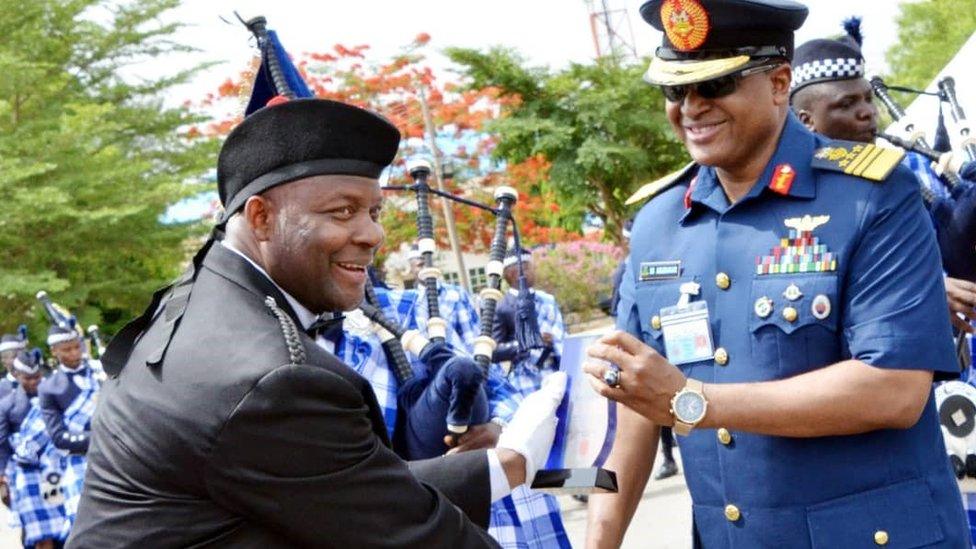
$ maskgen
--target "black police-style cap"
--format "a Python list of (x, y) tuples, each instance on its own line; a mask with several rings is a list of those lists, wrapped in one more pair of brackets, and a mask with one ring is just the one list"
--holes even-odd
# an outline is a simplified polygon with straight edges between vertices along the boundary
[(805, 5), (790, 0), (649, 0), (639, 8), (643, 19), (655, 28), (664, 32), (663, 43), (657, 50), (644, 79), (650, 83), (660, 85), (674, 85), (689, 84), (713, 79), (741, 70), (755, 60), (776, 57), (792, 60), (794, 43), (794, 31), (802, 25), (809, 13)]
[(354, 106), (330, 100), (309, 98), (288, 101), (260, 109), (246, 118), (227, 137), (219, 153), (217, 175), (219, 196), (225, 211), (219, 223), (225, 222), (242, 207), (248, 198), (281, 184), (318, 175), (352, 175), (376, 178), (393, 161), (399, 146), (400, 134), (396, 127), (382, 116)]
[(791, 95), (808, 85), (825, 82), (862, 78), (865, 74), (865, 61), (861, 51), (860, 18), (850, 18), (844, 22), (844, 28), (847, 34), (840, 39), (817, 39), (809, 41), (797, 47), (793, 65), (793, 79), (791, 85)]

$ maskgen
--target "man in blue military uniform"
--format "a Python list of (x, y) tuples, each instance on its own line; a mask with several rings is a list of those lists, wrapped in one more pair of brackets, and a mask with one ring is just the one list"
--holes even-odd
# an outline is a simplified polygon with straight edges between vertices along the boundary
[(641, 7), (643, 18), (666, 33), (645, 78), (663, 89), (669, 120), (695, 162), (680, 173), (638, 192), (651, 199), (637, 215), (618, 310), (618, 328), (588, 350), (591, 356), (614, 364), (587, 363), (594, 389), (620, 403), (615, 443), (606, 467), (617, 472), (620, 494), (592, 496), (588, 537), (592, 548), (619, 545), (652, 468), (659, 425), (674, 425), (692, 498), (695, 545), (707, 547), (960, 547), (969, 539), (959, 491), (949, 468), (932, 398), (932, 375), (956, 373), (936, 241), (911, 172), (899, 166), (900, 152), (823, 139), (809, 132), (789, 111), (793, 33), (808, 15), (805, 6), (788, 0), (652, 0)]
[[(861, 51), (860, 19), (850, 18), (843, 23), (848, 36), (837, 39), (815, 39), (798, 46), (793, 65), (793, 80), (791, 86), (791, 105), (798, 118), (809, 129), (831, 138), (854, 141), (873, 142), (878, 129), (879, 115), (871, 85), (865, 78), (864, 61)], [(976, 320), (976, 283), (949, 275), (945, 279), (951, 324), (958, 329), (970, 334), (974, 331), (969, 321)], [(913, 171), (922, 186), (935, 196), (943, 199), (950, 195), (946, 183), (932, 168), (929, 160), (915, 152), (907, 152), (901, 163)], [(965, 242), (951, 240), (945, 244), (956, 249), (967, 247)], [(952, 264), (944, 263), (946, 270), (952, 273)]]

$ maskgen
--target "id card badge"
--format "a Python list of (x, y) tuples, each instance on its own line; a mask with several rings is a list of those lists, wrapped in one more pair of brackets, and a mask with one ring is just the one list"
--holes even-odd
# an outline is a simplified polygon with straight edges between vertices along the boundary
[(714, 355), (713, 343), (711, 335), (707, 303), (703, 301), (696, 301), (683, 306), (679, 305), (662, 308), (660, 312), (661, 327), (667, 359), (674, 365), (678, 365), (712, 359)]

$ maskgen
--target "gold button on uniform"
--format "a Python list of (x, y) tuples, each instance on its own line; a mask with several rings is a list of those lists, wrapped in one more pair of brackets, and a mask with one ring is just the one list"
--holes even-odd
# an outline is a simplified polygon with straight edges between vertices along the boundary
[(791, 323), (796, 321), (797, 317), (798, 317), (798, 313), (796, 309), (792, 307), (785, 307), (782, 313), (783, 317), (786, 321)]
[(729, 356), (727, 351), (722, 347), (720, 347), (715, 350), (714, 357), (714, 361), (718, 364), (723, 366), (727, 364), (729, 360)]
[(733, 522), (738, 521), (741, 515), (739, 508), (734, 505), (730, 504), (725, 507), (725, 516), (729, 521)]
[(730, 432), (725, 428), (719, 428), (717, 431), (717, 437), (721, 444), (725, 445), (729, 445), (732, 441), (732, 436)]
[(874, 533), (874, 540), (876, 544), (880, 546), (887, 545), (889, 541), (889, 536), (887, 532), (883, 530), (880, 530)]
[(654, 315), (651, 319), (650, 323), (653, 329), (657, 330), (661, 329), (661, 320), (659, 316), (658, 315)]
[(721, 272), (716, 275), (715, 279), (716, 285), (719, 289), (725, 290), (729, 288), (731, 283), (730, 277), (724, 272)]

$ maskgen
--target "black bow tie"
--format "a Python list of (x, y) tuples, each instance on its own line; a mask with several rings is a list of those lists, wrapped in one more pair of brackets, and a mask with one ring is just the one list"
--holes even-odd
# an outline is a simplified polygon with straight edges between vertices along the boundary
[(337, 342), (342, 333), (342, 327), (344, 316), (339, 314), (326, 313), (327, 317), (325, 315), (317, 317), (315, 321), (305, 330), (308, 335), (314, 339), (321, 336), (334, 343)]

